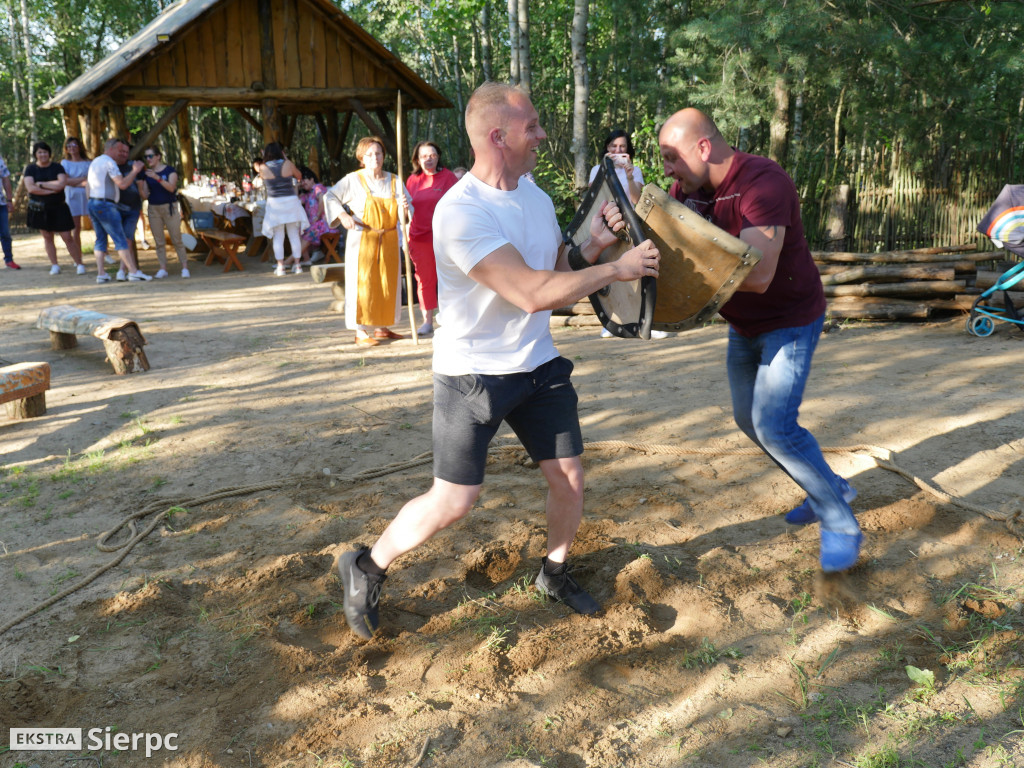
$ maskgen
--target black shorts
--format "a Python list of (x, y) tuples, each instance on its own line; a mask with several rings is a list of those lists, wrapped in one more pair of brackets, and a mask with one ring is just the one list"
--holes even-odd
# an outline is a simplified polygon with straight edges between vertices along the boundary
[(433, 450), (433, 473), (436, 478), (460, 485), (480, 485), (484, 478), (488, 447), (503, 420), (509, 424), (534, 461), (581, 456), (583, 445), (577, 410), (578, 398), (570, 381), (573, 363), (562, 357), (557, 357), (531, 372), (496, 375), (469, 374), (460, 376), (434, 375)]

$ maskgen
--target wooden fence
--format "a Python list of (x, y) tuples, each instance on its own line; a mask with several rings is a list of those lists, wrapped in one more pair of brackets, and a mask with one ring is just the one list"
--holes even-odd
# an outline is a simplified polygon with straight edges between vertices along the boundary
[[(992, 158), (973, 158), (968, 170), (950, 169), (950, 158), (919, 161), (916, 169), (896, 150), (885, 148), (872, 153), (864, 152), (845, 168), (837, 169), (831, 157), (814, 158), (793, 170), (802, 199), (802, 214), (807, 237), (813, 250), (877, 252), (973, 243), (982, 249), (991, 248), (988, 239), (978, 233), (976, 227), (1002, 188), (1014, 175), (995, 152)], [(937, 183), (927, 179), (946, 177)]]

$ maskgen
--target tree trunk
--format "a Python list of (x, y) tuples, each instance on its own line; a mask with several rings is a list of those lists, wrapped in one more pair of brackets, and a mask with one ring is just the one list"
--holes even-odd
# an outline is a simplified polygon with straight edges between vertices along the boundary
[(519, 39), (518, 0), (507, 0), (507, 7), (510, 49), (510, 83), (515, 84), (519, 83), (520, 68), (519, 61)]
[(788, 152), (789, 122), (789, 105), (790, 99), (789, 86), (784, 77), (780, 75), (775, 79), (774, 93), (775, 108), (770, 127), (770, 144), (769, 157), (780, 165), (785, 165)]
[[(11, 69), (13, 73), (17, 74), (19, 67), (18, 43), (16, 22), (13, 10), (13, 1), (9, 0), (5, 7), (7, 13), (9, 37)], [(13, 99), (16, 106), (20, 104), (23, 99), (21, 84), (22, 77), (14, 76), (12, 80)]]
[(27, 102), (30, 125), (31, 142), (34, 144), (38, 139), (35, 105), (34, 75), (32, 63), (32, 50), (29, 26), (27, 0), (21, 0), (20, 4), (21, 14), (22, 40), (25, 57), (25, 67), (24, 71), (27, 89)]
[(518, 0), (519, 52), (518, 58), (519, 64), (519, 84), (529, 97), (531, 94), (531, 86), (532, 74), (530, 58), (529, 27), (529, 0)]
[(484, 80), (489, 82), (492, 78), (492, 40), (490, 26), (490, 4), (489, 0), (485, 0), (480, 13), (481, 39), (481, 64)]
[(589, 82), (586, 52), (589, 0), (575, 0), (571, 38), (574, 78), (574, 99), (572, 148), (574, 156), (575, 184), (577, 189), (584, 189), (588, 184), (587, 155), (588, 151), (587, 118), (589, 103)]

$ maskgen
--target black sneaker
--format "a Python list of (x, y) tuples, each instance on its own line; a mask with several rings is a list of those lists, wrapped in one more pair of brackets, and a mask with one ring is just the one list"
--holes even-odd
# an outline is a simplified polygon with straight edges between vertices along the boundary
[(349, 551), (339, 556), (336, 567), (343, 585), (343, 602), (346, 619), (353, 632), (365, 639), (371, 639), (379, 626), (378, 605), (381, 587), (386, 577), (366, 573), (357, 566), (356, 561), (361, 554), (369, 550), (366, 546), (358, 550)]
[(555, 575), (546, 573), (543, 565), (546, 561), (546, 556), (542, 561), (542, 568), (535, 582), (538, 589), (549, 597), (562, 602), (578, 613), (585, 615), (589, 615), (599, 612), (601, 607), (594, 598), (581, 587), (570, 574), (571, 567), (567, 566), (561, 574)]

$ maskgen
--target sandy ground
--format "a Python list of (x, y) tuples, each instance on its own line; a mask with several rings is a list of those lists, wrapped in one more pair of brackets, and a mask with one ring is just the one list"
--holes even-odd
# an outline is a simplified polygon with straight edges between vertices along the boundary
[[(11, 727), (75, 727), (107, 734), (178, 734), (171, 750), (101, 748), (82, 764), (55, 752), (0, 752), (0, 766), (460, 766), (850, 766), (890, 747), (903, 765), (1021, 766), (1023, 543), (1004, 524), (936, 497), (861, 455), (829, 452), (829, 460), (860, 492), (853, 505), (867, 535), (862, 561), (848, 576), (825, 582), (817, 572), (817, 530), (790, 528), (780, 518), (803, 494), (765, 458), (728, 452), (749, 447), (731, 421), (724, 365), (726, 330), (720, 323), (661, 341), (601, 340), (594, 329), (555, 328), (560, 351), (573, 361), (585, 439), (648, 445), (587, 450), (587, 514), (574, 550), (578, 577), (605, 607), (597, 617), (583, 618), (540, 598), (531, 586), (544, 547), (543, 482), (521, 451), (494, 452), (478, 510), (393, 567), (382, 598), (382, 633), (361, 643), (346, 628), (332, 565), (337, 553), (374, 539), (406, 499), (430, 486), (429, 464), (352, 482), (350, 478), (430, 451), (431, 342), (398, 341), (372, 350), (357, 349), (330, 304), (330, 291), (305, 275), (275, 278), (264, 264), (227, 274), (192, 262), (192, 279), (101, 285), (70, 270), (51, 278), (37, 237), (16, 242), (20, 272), (0, 270), (0, 358), (51, 363), (47, 415), (22, 422), (0, 417), (0, 582), (4, 623), (79, 582), (120, 555), (98, 550), (95, 538), (138, 510), (178, 508), (112, 569), (0, 637), (0, 745)], [(986, 340), (965, 334), (962, 318), (927, 324), (843, 324), (823, 336), (801, 418), (827, 448), (868, 444), (895, 451), (898, 466), (980, 509), (1006, 514), (1024, 499), (1023, 333), (1004, 324)], [(33, 322), (41, 309), (62, 302), (135, 319), (148, 341), (149, 372), (115, 377), (96, 338), (59, 353)], [(907, 664), (936, 673), (936, 692), (924, 696), (904, 671)], [(156, 270), (154, 251), (142, 252), (144, 269)]]

